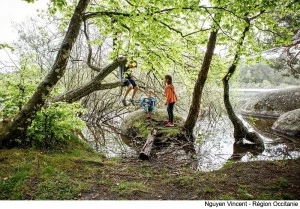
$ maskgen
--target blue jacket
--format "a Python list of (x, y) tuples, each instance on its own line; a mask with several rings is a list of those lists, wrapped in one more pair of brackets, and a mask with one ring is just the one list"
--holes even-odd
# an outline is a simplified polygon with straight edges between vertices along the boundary
[(155, 107), (156, 99), (157, 98), (153, 97), (151, 98), (142, 98), (140, 104), (142, 105), (140, 106), (145, 106), (147, 103), (148, 101), (148, 106), (153, 107)]

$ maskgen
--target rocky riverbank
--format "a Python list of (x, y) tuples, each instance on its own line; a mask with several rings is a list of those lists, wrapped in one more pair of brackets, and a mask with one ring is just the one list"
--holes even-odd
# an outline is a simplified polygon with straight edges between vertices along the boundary
[(261, 93), (257, 95), (253, 98), (245, 103), (241, 108), (241, 114), (248, 116), (256, 117), (269, 118), (275, 118), (279, 120), (273, 124), (273, 129), (279, 132), (294, 136), (298, 136), (300, 132), (300, 121), (299, 117), (300, 103), (300, 87), (292, 87), (283, 89)]

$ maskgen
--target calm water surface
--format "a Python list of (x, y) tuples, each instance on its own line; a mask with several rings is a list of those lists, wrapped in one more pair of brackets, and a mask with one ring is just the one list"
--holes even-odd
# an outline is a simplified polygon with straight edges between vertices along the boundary
[[(245, 161), (270, 160), (290, 159), (300, 157), (300, 140), (285, 135), (281, 135), (273, 131), (271, 127), (275, 120), (269, 119), (253, 118), (250, 120), (239, 115), (240, 119), (251, 129), (257, 131), (261, 136), (265, 143), (265, 150), (261, 153), (255, 153), (245, 150), (239, 150), (234, 147), (233, 127), (230, 120), (225, 116), (204, 117), (197, 125), (195, 129), (195, 134), (199, 137), (195, 143), (195, 147), (197, 158), (197, 170), (206, 171), (216, 170), (220, 168), (230, 160)], [(91, 126), (85, 129), (82, 134), (83, 138), (91, 144), (95, 149), (109, 157), (138, 157), (139, 150), (131, 146), (121, 135), (119, 130), (108, 125), (102, 124), (101, 127), (97, 126)], [(239, 101), (243, 102), (259, 93), (261, 90), (251, 90), (247, 89), (247, 91), (243, 90), (239, 91), (240, 96)]]

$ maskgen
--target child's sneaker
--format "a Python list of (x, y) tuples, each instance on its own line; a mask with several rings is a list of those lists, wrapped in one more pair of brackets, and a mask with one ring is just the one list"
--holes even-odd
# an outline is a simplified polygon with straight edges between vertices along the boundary
[(131, 105), (134, 105), (134, 100), (133, 99), (129, 99), (129, 102), (133, 104)]
[(170, 122), (165, 125), (167, 127), (174, 127), (174, 124)]
[(164, 123), (167, 124), (169, 123), (169, 120), (164, 120)]
[(153, 115), (151, 114), (149, 115), (150, 119), (153, 119)]
[(121, 99), (122, 104), (125, 106), (126, 106), (126, 100), (125, 99)]
[(145, 117), (150, 118), (150, 115), (148, 114), (145, 115), (147, 116)]

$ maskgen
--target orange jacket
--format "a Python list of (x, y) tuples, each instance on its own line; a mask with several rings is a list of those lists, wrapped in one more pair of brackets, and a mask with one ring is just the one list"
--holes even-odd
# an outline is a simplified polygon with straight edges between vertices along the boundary
[(172, 85), (167, 85), (165, 88), (165, 94), (166, 100), (165, 104), (176, 102), (178, 100), (176, 95), (175, 93), (174, 86)]

